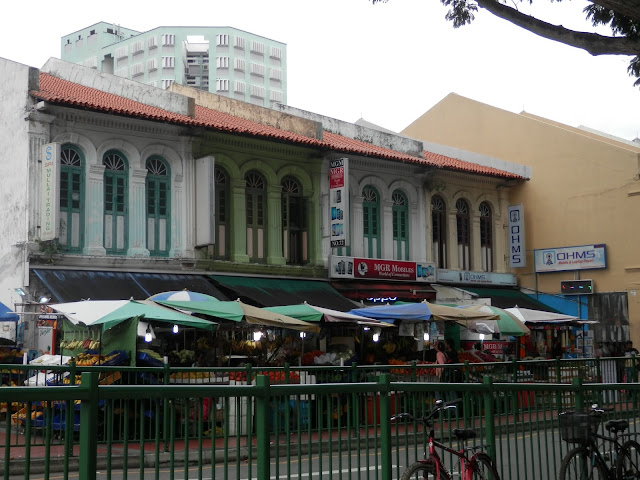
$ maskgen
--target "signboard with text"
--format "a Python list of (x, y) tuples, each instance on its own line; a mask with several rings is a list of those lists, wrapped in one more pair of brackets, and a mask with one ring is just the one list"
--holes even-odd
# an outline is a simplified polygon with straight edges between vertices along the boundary
[(42, 171), (41, 194), (40, 229), (39, 239), (43, 241), (53, 240), (58, 237), (59, 178), (60, 172), (59, 166), (61, 149), (60, 144), (53, 143), (43, 145), (42, 150)]
[(517, 286), (517, 280), (516, 275), (507, 273), (483, 272), (468, 271), (450, 270), (438, 269), (437, 274), (438, 282), (444, 283), (465, 284), (493, 285)]
[(511, 268), (526, 267), (525, 233), (524, 226), (524, 209), (522, 204), (508, 206), (508, 237), (509, 259), (509, 265)]
[(605, 244), (587, 245), (556, 248), (538, 249), (534, 250), (534, 256), (535, 272), (540, 273), (594, 269), (602, 269), (607, 267), (606, 262), (606, 248)]
[(331, 247), (343, 247), (348, 246), (349, 204), (348, 175), (348, 158), (342, 158), (330, 161), (329, 176), (329, 186), (330, 228), (330, 243)]
[(336, 278), (369, 279), (432, 282), (436, 282), (436, 273), (435, 264), (403, 261), (361, 258), (338, 256), (331, 256), (330, 263), (330, 277)]

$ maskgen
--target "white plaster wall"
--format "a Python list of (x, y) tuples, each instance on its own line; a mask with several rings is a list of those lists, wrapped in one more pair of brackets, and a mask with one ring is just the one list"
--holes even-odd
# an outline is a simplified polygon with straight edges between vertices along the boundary
[(2, 175), (0, 186), (0, 203), (2, 210), (0, 217), (0, 301), (12, 309), (15, 303), (21, 301), (14, 289), (25, 285), (28, 280), (28, 273), (26, 243), (28, 239), (28, 213), (31, 200), (28, 187), (29, 179), (33, 172), (29, 165), (29, 144), (28, 133), (29, 123), (25, 119), (30, 108), (30, 100), (28, 94), (31, 79), (31, 88), (36, 87), (33, 83), (37, 78), (37, 70), (21, 64), (0, 58), (0, 171)]

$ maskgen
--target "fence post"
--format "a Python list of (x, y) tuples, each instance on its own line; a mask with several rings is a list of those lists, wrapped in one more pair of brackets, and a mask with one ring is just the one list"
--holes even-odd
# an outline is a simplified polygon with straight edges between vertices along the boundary
[(88, 391), (89, 399), (81, 401), (80, 416), (80, 424), (79, 441), (80, 445), (79, 466), (79, 478), (86, 480), (96, 480), (97, 454), (98, 409), (99, 396), (98, 385), (98, 373), (92, 373), (86, 372), (82, 373), (81, 382), (79, 389)]
[(483, 383), (486, 388), (484, 395), (485, 428), (486, 436), (486, 441), (488, 445), (487, 453), (495, 463), (496, 461), (496, 447), (495, 424), (494, 426), (495, 418), (495, 404), (493, 384), (492, 378), (487, 375), (483, 377)]
[[(471, 395), (465, 390), (463, 390), (463, 413), (465, 425), (470, 424), (472, 417), (472, 410)], [(468, 360), (465, 360), (464, 365), (464, 375), (463, 380), (465, 383), (469, 383), (470, 371), (470, 364)]]
[(270, 406), (270, 392), (269, 377), (265, 375), (256, 375), (256, 383), (259, 393), (255, 396), (256, 408), (256, 413), (255, 424), (256, 430), (257, 480), (269, 480), (270, 476), (270, 443), (269, 428)]
[(584, 406), (584, 394), (582, 386), (582, 380), (579, 378), (572, 378), (572, 384), (575, 389), (575, 399), (576, 409), (579, 411), (583, 410)]
[(392, 465), (391, 442), (391, 400), (389, 395), (390, 389), (390, 378), (388, 374), (383, 374), (378, 377), (378, 382), (380, 389), (380, 393), (379, 397), (380, 401), (380, 420), (381, 472), (381, 480), (392, 480)]
[[(170, 408), (168, 399), (166, 399), (162, 402), (163, 408), (163, 448), (164, 452), (169, 452), (169, 440), (168, 436), (170, 431), (169, 424), (170, 418), (169, 420), (170, 413), (169, 406)], [(170, 366), (168, 362), (164, 362), (163, 365), (163, 385), (169, 385), (170, 381)]]

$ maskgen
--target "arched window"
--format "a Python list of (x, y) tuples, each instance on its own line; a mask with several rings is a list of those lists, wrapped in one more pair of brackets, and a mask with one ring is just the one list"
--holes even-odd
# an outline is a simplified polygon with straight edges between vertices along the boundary
[(62, 145), (60, 160), (60, 215), (59, 236), (58, 240), (64, 250), (70, 252), (77, 252), (82, 250), (84, 235), (84, 169), (85, 161), (80, 149), (72, 145)]
[(365, 186), (362, 191), (363, 201), (363, 222), (364, 244), (364, 256), (368, 258), (380, 258), (381, 254), (380, 235), (380, 221), (379, 217), (380, 205), (380, 198), (376, 189), (371, 186)]
[(128, 240), (128, 211), (127, 207), (128, 197), (128, 166), (126, 158), (123, 154), (114, 150), (105, 153), (102, 163), (105, 167), (104, 178), (104, 246), (108, 254), (126, 254)]
[(229, 252), (228, 248), (230, 228), (229, 221), (229, 177), (227, 173), (223, 168), (216, 166), (214, 171), (215, 183), (216, 209), (216, 217), (215, 242), (214, 257), (224, 259), (229, 259)]
[(294, 177), (288, 176), (281, 181), (282, 193), (282, 197), (281, 201), (282, 207), (283, 255), (289, 264), (302, 264), (308, 262), (308, 252), (307, 243), (308, 235), (307, 228), (306, 201), (302, 194), (302, 189), (300, 184)]
[(246, 210), (246, 216), (247, 254), (251, 262), (264, 262), (266, 258), (266, 183), (262, 175), (256, 171), (250, 171), (245, 175), (246, 189), (245, 187)]
[(456, 213), (457, 241), (459, 268), (466, 270), (470, 270), (471, 265), (470, 260), (470, 213), (469, 204), (463, 198), (456, 201)]
[(147, 248), (152, 256), (166, 256), (169, 254), (170, 242), (170, 174), (168, 165), (162, 157), (156, 156), (152, 156), (146, 160), (147, 175), (146, 180), (146, 217), (147, 227), (146, 231), (147, 243)]
[(399, 190), (395, 190), (392, 195), (393, 207), (392, 205), (393, 225), (394, 259), (401, 260), (409, 260), (409, 245), (408, 222), (408, 202), (404, 193)]
[(432, 230), (432, 256), (437, 268), (447, 268), (447, 263), (446, 258), (447, 254), (446, 243), (446, 213), (445, 204), (442, 198), (436, 195), (432, 197), (431, 204)]
[(481, 261), (481, 265), (482, 271), (493, 272), (493, 246), (492, 215), (491, 206), (486, 202), (482, 202), (479, 207), (480, 217), (480, 229)]

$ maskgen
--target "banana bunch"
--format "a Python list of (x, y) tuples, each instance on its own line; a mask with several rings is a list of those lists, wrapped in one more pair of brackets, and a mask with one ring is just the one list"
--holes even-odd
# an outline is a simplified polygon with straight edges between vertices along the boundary
[(68, 342), (63, 340), (60, 344), (61, 348), (70, 350), (81, 349), (89, 350), (98, 349), (100, 346), (100, 341), (88, 338), (83, 340), (75, 340)]
[(396, 348), (396, 344), (392, 342), (388, 342), (383, 345), (383, 348), (387, 354), (391, 354), (395, 352)]

